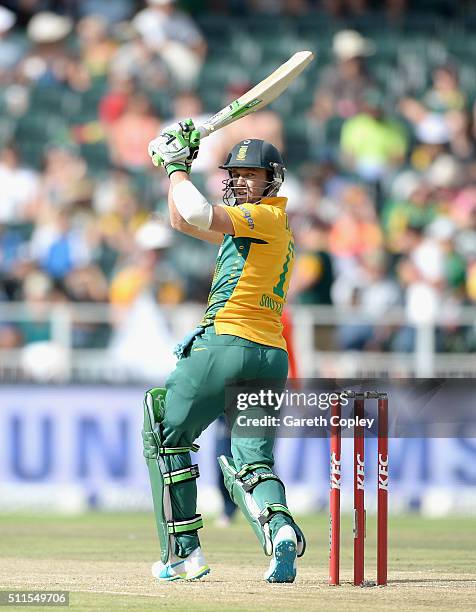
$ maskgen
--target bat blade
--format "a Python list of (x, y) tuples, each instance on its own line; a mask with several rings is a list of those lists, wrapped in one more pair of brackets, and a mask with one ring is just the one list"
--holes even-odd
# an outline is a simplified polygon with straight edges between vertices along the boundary
[(203, 138), (231, 123), (266, 106), (277, 98), (308, 65), (315, 58), (311, 51), (300, 51), (295, 54), (271, 74), (243, 95), (221, 110), (198, 128)]

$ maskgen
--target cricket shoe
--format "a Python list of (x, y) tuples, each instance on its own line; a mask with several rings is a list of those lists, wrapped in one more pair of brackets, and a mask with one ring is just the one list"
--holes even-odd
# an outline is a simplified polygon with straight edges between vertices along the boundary
[(290, 525), (285, 525), (279, 529), (273, 541), (273, 556), (270, 562), (269, 568), (264, 575), (265, 580), (272, 583), (290, 583), (294, 582), (296, 576), (297, 540), (294, 529)]
[(210, 567), (206, 564), (200, 546), (187, 557), (182, 559), (172, 554), (171, 560), (165, 564), (159, 561), (153, 564), (151, 570), (154, 577), (160, 581), (195, 580), (202, 578), (210, 572)]

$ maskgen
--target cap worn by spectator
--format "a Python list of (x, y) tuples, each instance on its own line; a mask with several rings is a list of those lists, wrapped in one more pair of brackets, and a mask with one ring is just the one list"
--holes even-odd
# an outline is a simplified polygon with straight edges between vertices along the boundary
[(0, 34), (4, 33), (10, 30), (14, 26), (16, 22), (16, 18), (15, 14), (11, 11), (5, 8), (0, 6)]
[(408, 200), (411, 196), (422, 184), (422, 179), (419, 174), (411, 170), (407, 170), (397, 175), (391, 186), (391, 194), (394, 199)]
[(149, 221), (142, 225), (136, 233), (135, 237), (137, 245), (144, 250), (152, 250), (165, 249), (171, 246), (173, 241), (172, 232), (166, 227), (155, 221)]
[(339, 60), (344, 61), (360, 57), (367, 57), (373, 55), (375, 52), (375, 48), (373, 44), (370, 40), (365, 38), (358, 32), (354, 30), (342, 30), (335, 35), (333, 39), (333, 51)]
[(432, 223), (428, 225), (425, 231), (426, 235), (437, 240), (445, 241), (449, 241), (455, 236), (457, 229), (455, 224), (452, 220), (447, 217), (442, 216), (436, 219)]
[(59, 42), (69, 35), (73, 28), (73, 21), (68, 17), (58, 15), (54, 13), (45, 11), (37, 14), (31, 19), (28, 25), (27, 30), (28, 37), (34, 42), (40, 44)]
[(425, 144), (445, 144), (449, 142), (450, 138), (450, 129), (444, 116), (433, 113), (428, 113), (415, 127), (415, 133), (418, 140)]
[(439, 156), (431, 165), (426, 172), (426, 178), (429, 183), (437, 187), (446, 188), (456, 187), (460, 184), (463, 177), (463, 173), (461, 165), (455, 158), (448, 154), (444, 154)]
[(177, 8), (175, 2), (161, 0), (160, 2), (154, 0), (148, 2), (148, 6), (134, 17), (132, 22), (142, 38), (147, 48), (159, 57), (167, 68), (175, 84), (180, 90), (194, 90), (206, 52), (206, 42), (194, 21), (190, 16)]

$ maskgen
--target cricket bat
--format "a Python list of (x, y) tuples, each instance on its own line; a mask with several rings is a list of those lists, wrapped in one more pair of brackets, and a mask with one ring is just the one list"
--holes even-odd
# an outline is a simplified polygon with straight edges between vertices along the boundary
[(240, 97), (214, 115), (202, 125), (197, 128), (203, 138), (231, 123), (235, 122), (245, 116), (266, 106), (277, 98), (307, 66), (315, 58), (311, 51), (299, 51), (266, 78)]

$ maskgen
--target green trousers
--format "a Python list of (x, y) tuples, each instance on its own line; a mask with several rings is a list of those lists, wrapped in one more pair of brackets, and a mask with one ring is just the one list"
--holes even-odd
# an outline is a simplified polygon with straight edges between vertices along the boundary
[[(204, 430), (225, 411), (225, 385), (231, 381), (241, 381), (263, 379), (281, 381), (284, 386), (287, 377), (288, 365), (287, 353), (282, 349), (261, 345), (235, 336), (215, 334), (214, 327), (210, 325), (201, 336), (197, 336), (166, 381), (167, 392), (162, 430), (164, 446), (187, 446), (192, 444)], [(232, 437), (231, 452), (238, 471), (246, 464), (265, 463), (271, 468), (274, 464), (274, 437), (267, 432), (266, 437)], [(196, 514), (197, 495), (196, 480), (190, 480), (171, 487), (172, 512), (174, 520), (184, 520)], [(264, 508), (266, 502), (286, 505), (285, 492), (278, 481), (268, 480), (259, 484), (253, 491), (253, 496), (260, 508)], [(200, 545), (197, 531), (177, 536), (175, 554), (184, 558)], [(181, 469), (191, 465), (190, 453), (167, 456), (169, 470)], [(283, 525), (293, 523), (289, 516), (279, 513), (270, 520), (271, 536)]]

